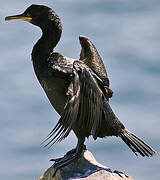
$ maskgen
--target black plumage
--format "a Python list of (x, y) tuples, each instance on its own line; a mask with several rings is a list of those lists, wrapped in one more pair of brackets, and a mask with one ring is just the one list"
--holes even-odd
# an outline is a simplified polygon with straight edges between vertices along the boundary
[[(139, 153), (143, 156), (147, 156), (148, 157), (154, 155), (155, 153), (148, 145), (132, 133), (125, 129), (124, 125), (120, 121), (113, 112), (109, 104), (108, 98), (112, 97), (113, 92), (109, 87), (109, 80), (102, 60), (95, 47), (87, 37), (80, 36), (80, 42), (82, 49), (80, 57), (80, 61), (66, 57), (62, 54), (52, 51), (55, 47), (60, 39), (62, 31), (62, 25), (59, 16), (51, 9), (42, 5), (31, 5), (22, 15), (6, 17), (6, 20), (18, 19), (27, 21), (41, 28), (42, 30), (42, 36), (35, 45), (32, 52), (32, 56), (34, 71), (50, 102), (61, 117), (54, 129), (51, 131), (46, 140), (49, 140), (47, 145), (51, 145), (64, 139), (68, 136), (71, 130), (73, 130), (78, 139), (77, 146), (75, 150), (75, 156), (69, 162), (73, 160), (83, 152), (85, 138), (92, 135), (95, 140), (98, 137), (115, 136), (120, 137), (130, 148), (135, 154)], [(66, 164), (64, 161), (62, 167)]]
[(101, 87), (101, 84), (99, 80), (98, 82), (102, 89), (103, 88), (105, 89), (104, 94), (105, 92), (106, 96), (107, 99), (112, 97), (113, 96), (113, 92), (110, 88), (109, 90), (110, 83), (109, 80), (105, 67), (101, 58), (97, 50), (93, 44), (88, 37), (84, 36), (80, 36), (79, 38), (82, 49), (80, 55), (80, 60), (84, 62), (87, 66), (91, 68), (94, 73), (100, 78), (103, 83)]

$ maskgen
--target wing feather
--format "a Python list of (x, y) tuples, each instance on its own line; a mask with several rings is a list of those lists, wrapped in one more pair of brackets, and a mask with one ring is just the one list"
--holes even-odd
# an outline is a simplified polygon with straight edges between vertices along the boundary
[(96, 79), (92, 74), (91, 69), (82, 62), (80, 61), (75, 61), (73, 64), (73, 77), (68, 89), (67, 95), (68, 99), (64, 108), (64, 113), (59, 120), (55, 127), (50, 133), (46, 139), (48, 141), (51, 137), (52, 139), (45, 145), (47, 146), (50, 144), (51, 147), (54, 143), (59, 142), (66, 138), (74, 127), (74, 126), (78, 124), (78, 126), (83, 127), (88, 131), (88, 133), (92, 135), (94, 139), (96, 139), (98, 134), (99, 128), (101, 124), (102, 116), (102, 112), (104, 97), (104, 95), (98, 84)]
[[(80, 102), (82, 107), (80, 113), (79, 112), (80, 117), (86, 117), (84, 118), (86, 119), (81, 118), (83, 119), (80, 118), (80, 122), (85, 122), (85, 128), (89, 130), (94, 139), (98, 138), (97, 137), (98, 132), (98, 128), (100, 125), (102, 117), (102, 112), (103, 98), (104, 96), (101, 90), (98, 85), (96, 80), (92, 74), (91, 70), (82, 62), (78, 61), (75, 61), (74, 63), (74, 67), (78, 73), (79, 75), (79, 79), (81, 83), (80, 88), (80, 97), (81, 101)], [(84, 112), (86, 112), (82, 109), (86, 109), (87, 110), (85, 116), (84, 116)]]

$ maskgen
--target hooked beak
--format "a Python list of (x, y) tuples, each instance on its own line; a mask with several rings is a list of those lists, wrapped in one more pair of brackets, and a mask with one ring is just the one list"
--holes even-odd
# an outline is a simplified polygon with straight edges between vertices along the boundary
[(8, 16), (5, 18), (5, 21), (14, 20), (21, 20), (29, 22), (31, 22), (32, 18), (30, 17), (25, 17), (25, 15), (21, 14), (20, 15)]

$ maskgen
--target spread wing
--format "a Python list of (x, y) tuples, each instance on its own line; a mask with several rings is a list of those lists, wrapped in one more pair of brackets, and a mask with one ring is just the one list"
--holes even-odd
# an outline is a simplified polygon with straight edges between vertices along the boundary
[(94, 71), (100, 79), (102, 79), (105, 85), (109, 87), (109, 79), (103, 62), (102, 59), (99, 54), (96, 48), (89, 38), (85, 36), (81, 36), (79, 37), (80, 43), (82, 48), (80, 56), (80, 60), (82, 61)]
[(98, 81), (92, 73), (92, 71), (83, 62), (79, 61), (74, 61), (73, 65), (72, 74), (72, 79), (68, 88), (68, 91), (66, 95), (67, 95), (68, 99), (64, 108), (65, 109), (64, 114), (63, 114), (53, 130), (51, 131), (46, 140), (52, 139), (47, 143), (47, 145), (46, 146), (50, 144), (50, 146), (56, 142), (59, 142), (66, 138), (74, 127), (74, 125), (78, 124), (80, 123), (82, 127), (84, 126), (93, 137), (95, 139), (97, 138), (98, 130), (101, 123), (102, 117), (102, 109), (104, 98), (104, 94), (98, 84)]
[(84, 62), (87, 66), (91, 68), (94, 73), (101, 79), (106, 89), (106, 91), (108, 98), (112, 97), (113, 93), (114, 92), (110, 89), (109, 88), (110, 83), (109, 80), (104, 64), (101, 57), (100, 56), (96, 48), (92, 42), (91, 42), (89, 38), (84, 36), (80, 36), (79, 38), (80, 42), (82, 48), (80, 56), (80, 60)]

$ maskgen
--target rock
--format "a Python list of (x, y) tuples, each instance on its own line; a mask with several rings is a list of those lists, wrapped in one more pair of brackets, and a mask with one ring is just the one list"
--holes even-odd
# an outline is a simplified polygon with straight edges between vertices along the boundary
[(108, 167), (104, 166), (97, 162), (91, 152), (87, 150), (85, 150), (82, 157), (68, 165), (64, 167), (57, 171), (56, 175), (53, 177), (52, 177), (54, 173), (54, 165), (53, 165), (44, 173), (45, 174), (38, 179), (40, 180), (133, 180), (132, 178), (125, 174), (121, 172), (117, 171), (112, 172)]

